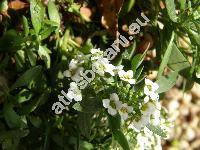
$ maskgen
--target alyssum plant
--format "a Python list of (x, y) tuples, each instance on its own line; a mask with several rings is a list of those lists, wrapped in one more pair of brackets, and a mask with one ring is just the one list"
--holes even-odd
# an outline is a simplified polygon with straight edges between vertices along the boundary
[[(139, 79), (140, 77), (135, 78), (134, 74), (132, 70), (125, 70), (123, 65), (114, 66), (107, 58), (103, 58), (103, 52), (99, 49), (90, 49), (91, 54), (85, 55), (78, 51), (75, 52), (73, 58), (69, 63), (68, 70), (64, 71), (64, 75), (71, 82), (69, 86), (68, 92), (61, 91), (62, 95), (58, 96), (60, 102), (54, 103), (52, 107), (56, 114), (60, 114), (65, 109), (74, 109), (82, 113), (87, 113), (89, 107), (86, 105), (94, 105), (95, 109), (104, 112), (108, 116), (101, 119), (113, 120), (112, 121), (108, 121), (114, 136), (117, 136), (116, 139), (124, 138), (125, 143), (121, 144), (122, 141), (118, 141), (125, 150), (128, 145), (125, 137), (133, 140), (137, 139), (137, 143), (132, 143), (136, 149), (146, 148), (161, 147), (161, 142), (160, 137), (166, 137), (166, 133), (168, 129), (169, 125), (165, 117), (164, 112), (159, 101), (159, 94), (156, 92), (160, 86), (158, 84), (146, 78)], [(91, 68), (95, 67), (96, 76), (91, 75), (93, 80), (84, 88), (80, 88), (77, 84), (78, 81), (83, 80), (81, 75), (83, 70)], [(117, 129), (112, 127), (119, 123)], [(130, 135), (135, 133), (135, 136)], [(120, 128), (120, 121), (122, 125)]]

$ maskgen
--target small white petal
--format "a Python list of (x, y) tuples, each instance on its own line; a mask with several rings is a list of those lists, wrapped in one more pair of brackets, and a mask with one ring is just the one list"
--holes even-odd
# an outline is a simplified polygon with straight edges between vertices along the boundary
[(69, 70), (65, 70), (67, 71), (63, 71), (65, 72), (63, 73), (65, 77), (71, 77), (72, 75), (70, 71)]
[(77, 101), (81, 101), (82, 99), (82, 95), (78, 95), (76, 96), (75, 96), (74, 100)]
[(150, 102), (149, 101), (149, 96), (146, 96), (144, 99), (144, 103)]
[(71, 70), (75, 70), (77, 67), (78, 61), (74, 59), (72, 59), (69, 64), (69, 69)]
[(110, 93), (110, 99), (115, 101), (119, 101), (119, 98), (117, 94), (116, 93), (112, 93), (111, 95)]
[(133, 112), (133, 107), (129, 106), (127, 106), (127, 109), (129, 113)]
[(135, 84), (136, 83), (135, 79), (130, 79), (129, 82), (131, 84)]
[(152, 85), (154, 83), (152, 81), (146, 78), (145, 79), (145, 84), (148, 85)]
[(110, 104), (110, 100), (108, 99), (103, 99), (103, 106), (106, 108), (108, 108)]
[(157, 83), (153, 83), (152, 88), (152, 89), (155, 93), (156, 90), (158, 90), (159, 86)]
[(120, 78), (124, 76), (123, 75), (125, 74), (125, 71), (124, 70), (120, 70), (118, 73), (118, 74)]
[(108, 113), (113, 116), (117, 114), (117, 110), (116, 110), (111, 107), (108, 108)]
[(132, 77), (133, 79), (133, 71), (132, 70), (128, 70), (127, 73), (131, 79)]
[(128, 118), (128, 114), (126, 113), (121, 113), (120, 115), (123, 120), (127, 120)]
[(122, 102), (120, 101), (115, 101), (116, 109), (119, 110), (122, 106)]
[(151, 92), (147, 86), (145, 86), (144, 89), (144, 95), (145, 93), (148, 97), (151, 93)]
[(70, 101), (71, 103), (74, 96), (74, 93), (72, 91), (68, 91), (67, 96)]
[(159, 99), (159, 94), (157, 93), (151, 92), (150, 94), (150, 98), (155, 101), (158, 101)]

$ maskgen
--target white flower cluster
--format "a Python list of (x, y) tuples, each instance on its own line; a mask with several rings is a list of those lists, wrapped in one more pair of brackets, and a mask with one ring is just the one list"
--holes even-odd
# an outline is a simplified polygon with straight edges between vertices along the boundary
[(113, 116), (117, 114), (118, 111), (120, 115), (123, 120), (129, 119), (128, 118), (128, 114), (132, 112), (133, 112), (133, 107), (129, 106), (125, 103), (122, 103), (119, 99), (118, 95), (116, 93), (112, 93), (110, 96), (110, 99), (103, 99), (103, 105), (106, 109), (107, 108), (109, 114)]
[[(123, 66), (122, 65), (118, 66), (113, 66), (107, 58), (103, 58), (103, 53), (104, 52), (99, 49), (91, 49), (91, 54), (92, 70), (86, 70), (84, 73), (83, 70), (82, 64), (85, 62), (81, 60), (81, 56), (80, 56), (76, 59), (72, 59), (69, 64), (68, 70), (64, 71), (64, 76), (70, 78), (73, 82), (70, 83), (70, 88), (68, 89), (68, 93), (66, 93), (62, 90), (61, 92), (63, 96), (58, 95), (59, 102), (54, 103), (51, 110), (55, 110), (55, 113), (58, 114), (62, 113), (62, 110), (66, 108), (71, 103), (73, 98), (76, 101), (80, 101), (82, 100), (82, 96), (81, 91), (83, 89), (91, 82), (95, 79), (95, 74), (96, 72), (99, 76), (104, 77), (105, 73), (109, 73), (112, 76), (118, 75), (120, 79), (131, 84), (135, 84), (135, 79), (133, 79), (133, 71), (131, 70), (127, 71), (127, 72), (123, 70)], [(121, 104), (119, 111), (119, 112), (123, 117), (124, 119), (128, 117), (127, 114), (130, 110), (126, 111), (125, 107), (126, 108), (130, 109), (129, 108), (126, 104)], [(68, 101), (67, 103), (64, 99), (64, 97), (69, 100)], [(110, 108), (109, 111), (112, 115), (114, 113), (110, 111)], [(88, 77), (88, 74), (90, 74), (90, 77)], [(65, 106), (62, 105), (64, 104)]]
[(150, 123), (152, 123), (154, 125), (159, 125), (160, 121), (160, 115), (161, 105), (159, 101), (158, 102), (159, 98), (158, 92), (157, 94), (156, 91), (159, 87), (157, 83), (155, 83), (148, 79), (145, 79), (144, 95), (145, 93), (146, 97), (144, 98), (144, 102), (142, 106), (141, 107), (141, 111), (142, 115), (139, 121), (134, 120), (129, 127), (133, 129), (137, 132), (138, 132), (143, 128)]
[[(54, 103), (52, 106), (52, 110), (55, 110), (56, 115), (57, 114), (61, 114), (64, 109), (68, 108), (68, 107), (72, 101), (73, 100), (77, 102), (82, 100), (82, 97), (81, 90), (80, 90), (75, 82), (71, 82), (70, 84), (70, 88), (68, 89), (68, 93), (64, 93), (66, 92), (62, 90), (61, 92), (63, 96), (59, 95), (58, 96), (59, 102)], [(64, 98), (65, 97), (68, 101), (65, 101)], [(64, 107), (63, 105), (64, 103)]]
[[(80, 88), (80, 89), (84, 89), (89, 83), (93, 81), (95, 77), (95, 73), (99, 74), (98, 75), (103, 77), (106, 74), (104, 73), (108, 73), (112, 76), (118, 75), (119, 76), (121, 80), (128, 82), (131, 84), (135, 84), (135, 79), (133, 79), (133, 71), (131, 70), (127, 71), (127, 72), (123, 70), (123, 65), (117, 66), (112, 65), (108, 59), (107, 58), (103, 58), (103, 51), (102, 51), (99, 49), (91, 49), (91, 56), (92, 66), (92, 70), (85, 70), (87, 71), (83, 72), (83, 67), (81, 67), (81, 63), (77, 60), (72, 59), (70, 63), (69, 64), (69, 69), (64, 72), (64, 76), (69, 77), (74, 81), (75, 81)], [(88, 76), (89, 75), (91, 76)]]
[(144, 150), (149, 149), (162, 150), (161, 141), (161, 137), (157, 135), (153, 134), (152, 130), (151, 132), (147, 127), (145, 127), (143, 132), (142, 132), (138, 134), (136, 140), (137, 138), (137, 144), (135, 148), (133, 149), (138, 150)]

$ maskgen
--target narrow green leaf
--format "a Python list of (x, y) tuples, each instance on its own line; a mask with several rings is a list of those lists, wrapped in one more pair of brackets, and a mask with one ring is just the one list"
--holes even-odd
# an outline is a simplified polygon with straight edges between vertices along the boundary
[(79, 114), (77, 122), (79, 126), (79, 128), (81, 132), (81, 134), (85, 136), (85, 137), (89, 137), (90, 135), (91, 126), (91, 122), (92, 114), (88, 113), (84, 113), (83, 112), (79, 113)]
[(37, 34), (38, 34), (41, 28), (44, 17), (45, 11), (45, 9), (43, 5), (40, 0), (31, 0), (30, 2), (30, 6), (31, 18), (32, 24), (36, 33)]
[(142, 59), (143, 55), (142, 54), (138, 54), (134, 56), (131, 62), (133, 72), (135, 73), (137, 68), (139, 67), (142, 62)]
[(33, 52), (32, 49), (27, 49), (25, 50), (31, 65), (31, 66), (35, 66), (36, 64), (36, 56)]
[(43, 40), (49, 37), (57, 28), (56, 26), (45, 26), (43, 30), (40, 32), (41, 38), (41, 40)]
[(128, 142), (122, 131), (118, 130), (116, 130), (113, 132), (113, 136), (114, 138), (120, 145), (124, 150), (130, 150)]
[(166, 50), (163, 59), (162, 57), (162, 61), (160, 65), (158, 73), (158, 77), (157, 78), (159, 79), (161, 77), (164, 70), (168, 63), (171, 53), (173, 44), (174, 37), (174, 33), (173, 31), (170, 39), (170, 41)]
[(123, 59), (131, 60), (132, 57), (135, 51), (136, 46), (136, 42), (134, 40), (134, 43), (125, 50), (122, 55), (123, 55)]
[(55, 4), (53, 3), (55, 2), (49, 1), (48, 6), (48, 12), (50, 20), (56, 22), (58, 27), (60, 26), (60, 22), (61, 22), (59, 13), (57, 8)]
[(174, 0), (165, 0), (167, 11), (170, 18), (173, 22), (177, 22), (177, 18), (175, 10), (176, 10), (175, 7), (175, 5)]
[(19, 115), (15, 112), (13, 108), (13, 104), (12, 104), (8, 102), (7, 101), (4, 105), (3, 110), (4, 116), (7, 123), (10, 128), (20, 128), (25, 127), (25, 123), (24, 123)]
[(115, 116), (112, 116), (108, 115), (108, 118), (109, 126), (112, 131), (120, 129), (121, 125), (121, 119), (119, 115)]
[(170, 56), (168, 63), (168, 67), (173, 70), (178, 72), (191, 66), (189, 62), (188, 61), (179, 50), (175, 44), (173, 42), (173, 46), (172, 49), (173, 49)]
[(23, 17), (23, 25), (24, 31), (24, 35), (27, 37), (29, 33), (29, 27), (27, 18), (24, 16)]
[(158, 126), (155, 126), (151, 124), (149, 124), (148, 123), (147, 128), (153, 132), (153, 133), (158, 135), (163, 138), (166, 138), (167, 136), (165, 132)]
[(16, 99), (18, 103), (22, 103), (30, 100), (33, 95), (33, 93), (32, 93), (28, 90), (24, 89), (22, 90), (16, 95)]
[(41, 94), (38, 98), (37, 96), (36, 98), (31, 100), (31, 102), (25, 105), (21, 108), (19, 112), (20, 112), (20, 114), (26, 115), (34, 111), (42, 102), (47, 100), (48, 98), (48, 94), (46, 93)]
[(186, 0), (181, 0), (179, 1), (180, 3), (180, 9), (183, 10), (185, 9), (186, 5)]
[(155, 82), (159, 85), (159, 89), (157, 91), (158, 93), (162, 93), (167, 91), (172, 88), (175, 84), (177, 79), (178, 73), (179, 72), (172, 72), (167, 76), (160, 76), (160, 78)]
[(0, 38), (0, 52), (9, 52), (13, 51), (11, 52), (16, 52), (16, 51), (21, 49), (22, 46), (20, 45), (25, 42), (24, 38), (19, 35), (18, 34), (15, 30), (8, 30), (4, 35), (4, 36)]
[(26, 71), (23, 75), (18, 78), (16, 82), (15, 82), (11, 88), (11, 90), (12, 90), (18, 87), (25, 86), (29, 85), (31, 81), (35, 80), (37, 77), (41, 75), (42, 70), (42, 66), (36, 66)]
[(122, 10), (121, 10), (119, 15), (121, 16), (119, 17), (122, 17), (126, 14), (130, 12), (133, 7), (135, 3), (135, 0), (129, 0), (125, 1), (123, 5)]
[(39, 48), (38, 53), (41, 59), (44, 60), (45, 63), (47, 68), (50, 68), (51, 61), (50, 56), (48, 52), (46, 47), (42, 46), (39, 46)]

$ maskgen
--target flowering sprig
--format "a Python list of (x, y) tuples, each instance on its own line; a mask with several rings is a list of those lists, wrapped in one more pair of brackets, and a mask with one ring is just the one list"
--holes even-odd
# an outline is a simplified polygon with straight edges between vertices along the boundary
[[(123, 123), (125, 125), (134, 132), (138, 134), (138, 139), (143, 138), (140, 134), (147, 130), (148, 125), (155, 126), (160, 126), (162, 117), (161, 113), (160, 113), (162, 109), (159, 100), (159, 95), (157, 92), (159, 85), (156, 83), (146, 78), (144, 80), (144, 85), (141, 89), (141, 86), (137, 91), (137, 81), (134, 77), (134, 72), (131, 70), (124, 70), (124, 66), (122, 65), (115, 66), (106, 58), (103, 57), (103, 52), (99, 49), (91, 49), (91, 54), (85, 57), (89, 60), (84, 61), (80, 61), (77, 57), (73, 58), (69, 63), (68, 70), (64, 71), (64, 76), (68, 78), (71, 83), (67, 93), (63, 91), (61, 93), (69, 100), (64, 104), (67, 104), (67, 107), (72, 103), (78, 104), (74, 108), (79, 111), (84, 111), (76, 107), (85, 107), (81, 105), (89, 97), (82, 93), (87, 93), (93, 91), (96, 99), (100, 99), (103, 110), (108, 113), (109, 116), (114, 117), (120, 116)], [(86, 70), (84, 73), (84, 67), (91, 68), (91, 70)], [(65, 108), (64, 106), (60, 106), (61, 110)], [(63, 111), (56, 111), (60, 113)]]

